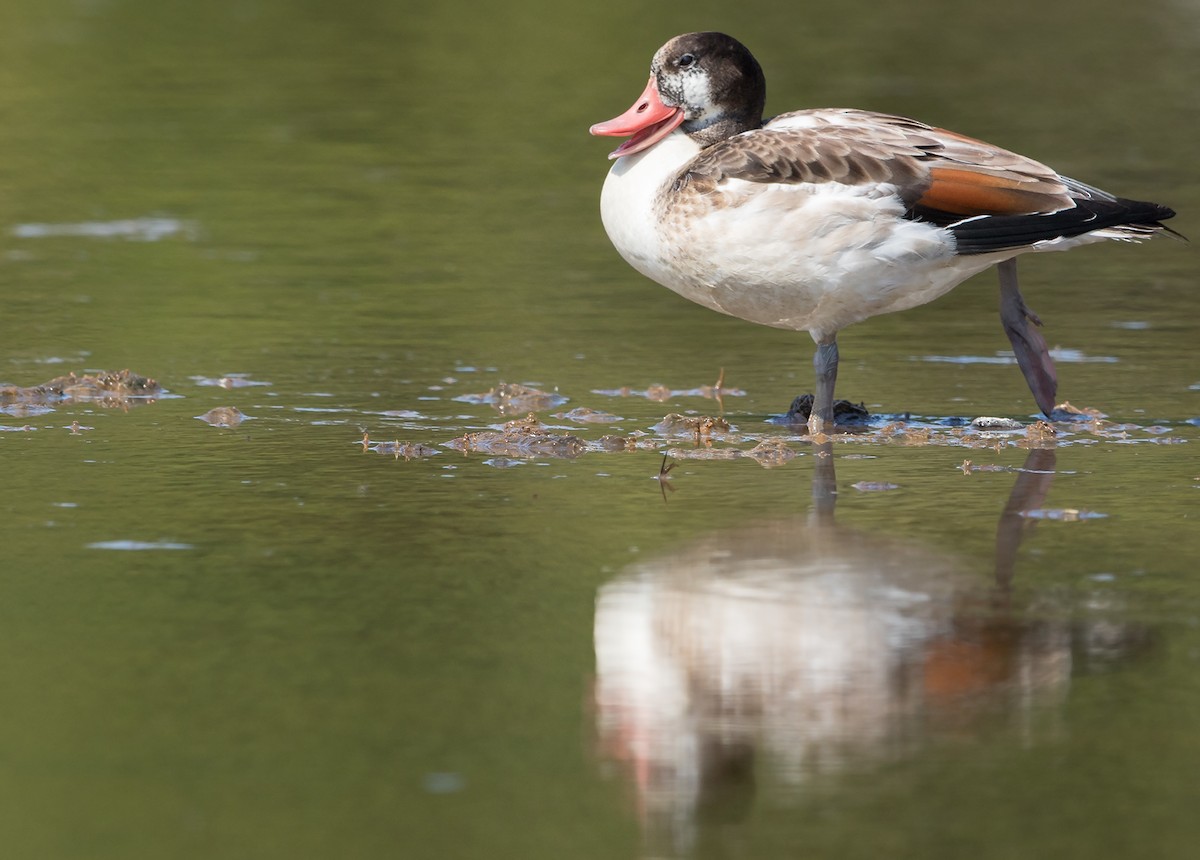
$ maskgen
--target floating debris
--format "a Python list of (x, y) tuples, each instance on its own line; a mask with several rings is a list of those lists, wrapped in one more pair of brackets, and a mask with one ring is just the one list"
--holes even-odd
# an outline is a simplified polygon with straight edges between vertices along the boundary
[(445, 446), (465, 453), (476, 452), (500, 456), (522, 458), (545, 456), (572, 458), (581, 454), (589, 448), (584, 440), (574, 435), (552, 433), (541, 424), (532, 412), (526, 418), (508, 422), (501, 430), (469, 433), (445, 443)]
[[(405, 430), (383, 430), (418, 435), (457, 424), (459, 436), (447, 442), (450, 432), (431, 444), (439, 449), (481, 453), (491, 458), (486, 464), (499, 469), (537, 457), (575, 457), (586, 453), (665, 452), (679, 460), (719, 460), (752, 459), (767, 468), (786, 464), (799, 455), (823, 456), (803, 443), (832, 440), (846, 451), (868, 449), (873, 445), (933, 446), (989, 452), (1108, 442), (1120, 444), (1170, 444), (1192, 442), (1180, 429), (1200, 422), (1157, 421), (1143, 425), (1110, 423), (1098, 410), (1080, 409), (1065, 402), (1055, 409), (1052, 420), (987, 416), (921, 416), (906, 412), (868, 416), (865, 404), (839, 400), (837, 433), (812, 439), (779, 416), (739, 415), (736, 420), (756, 425), (752, 428), (735, 426), (723, 413), (670, 412), (646, 430), (605, 433), (606, 425), (633, 421), (645, 427), (645, 410), (627, 411), (625, 417), (587, 405), (541, 413), (536, 411), (569, 400), (565, 395), (522, 384), (501, 383), (485, 393), (457, 396), (459, 402), (485, 403), (504, 413), (528, 406), (527, 417), (468, 433), (474, 415), (444, 415), (432, 408), (423, 412), (408, 408), (378, 412), (341, 408), (334, 411), (399, 420)], [(430, 451), (410, 442), (373, 443), (364, 438), (363, 449), (408, 458), (428, 456)], [(605, 395), (637, 395), (653, 400), (689, 393), (656, 386), (638, 393), (627, 389), (598, 392)], [(1019, 471), (1006, 466), (975, 465), (959, 457), (962, 472)], [(811, 409), (812, 397), (797, 398), (793, 414), (802, 419)], [(729, 392), (719, 378), (717, 384), (690, 392), (715, 396)], [(886, 491), (895, 488), (867, 482), (857, 489), (864, 492)], [(765, 428), (783, 424), (785, 428), (771, 437)], [(867, 454), (839, 454), (866, 458)]]
[(891, 442), (899, 444), (913, 446), (922, 446), (930, 444), (933, 437), (933, 428), (910, 426), (902, 423), (889, 425), (883, 430), (891, 433)]
[(1107, 418), (1106, 414), (1094, 408), (1080, 408), (1073, 406), (1068, 400), (1056, 405), (1050, 416), (1052, 421), (1061, 422), (1086, 422), (1090, 421), (1097, 424), (1103, 419)]
[(570, 399), (557, 393), (547, 392), (520, 384), (502, 383), (483, 394), (461, 395), (453, 399), (457, 401), (470, 403), (491, 405), (502, 415), (545, 411), (565, 404)]
[(515, 459), (504, 457), (493, 457), (483, 461), (485, 465), (501, 469), (512, 468), (526, 465), (528, 461)]
[(201, 415), (194, 417), (215, 427), (230, 428), (235, 427), (250, 417), (243, 413), (235, 407), (229, 406), (218, 406)]
[(1019, 471), (1014, 467), (992, 464), (974, 464), (970, 459), (962, 461), (964, 462), (957, 468), (967, 475), (977, 472), (1008, 472)]
[(784, 464), (797, 456), (796, 452), (791, 449), (783, 439), (771, 438), (762, 441), (749, 451), (731, 447), (704, 447), (684, 449), (676, 448), (669, 448), (666, 454), (679, 460), (699, 460), (712, 461), (746, 459), (752, 459), (765, 468), (773, 468)]
[(626, 419), (606, 412), (593, 410), (587, 407), (579, 407), (567, 412), (554, 413), (553, 417), (578, 423), (615, 423)]
[(627, 436), (612, 434), (606, 434), (590, 446), (591, 449), (605, 452), (632, 451), (643, 449), (654, 449), (658, 446), (654, 441), (641, 432), (634, 432)]
[(798, 455), (784, 440), (777, 438), (769, 438), (761, 441), (750, 451), (745, 452), (745, 456), (754, 459), (765, 468), (771, 468), (782, 465)]
[(745, 391), (735, 388), (725, 388), (724, 383), (724, 368), (720, 368), (718, 379), (714, 385), (705, 385), (679, 393), (681, 396), (696, 396), (719, 401), (725, 396), (745, 396)]
[(726, 447), (724, 448), (697, 448), (687, 449), (669, 448), (666, 454), (678, 460), (703, 460), (707, 461), (720, 460), (732, 460), (741, 458), (746, 455), (738, 448)]
[(370, 444), (365, 434), (362, 443), (365, 451), (371, 451), (383, 455), (388, 455), (408, 461), (415, 459), (422, 459), (432, 457), (443, 453), (436, 449), (419, 443), (395, 441)]
[(1053, 444), (1058, 436), (1058, 431), (1049, 423), (1043, 420), (1039, 420), (1025, 429), (1025, 443), (1020, 443), (1022, 447), (1031, 446), (1048, 443)]
[(29, 387), (22, 387), (10, 385), (0, 386), (0, 404), (45, 404), (54, 405), (73, 402), (95, 403), (105, 407), (125, 407), (133, 404), (153, 402), (165, 392), (155, 380), (135, 374), (128, 370), (116, 372), (102, 372), (80, 376), (73, 373), (55, 378), (40, 385)]
[(724, 396), (737, 397), (746, 396), (746, 391), (736, 388), (726, 388), (723, 383), (724, 371), (722, 367), (716, 384), (704, 385), (690, 389), (674, 389), (661, 384), (654, 384), (645, 389), (637, 390), (630, 387), (623, 387), (615, 389), (595, 389), (591, 393), (615, 397), (642, 397), (655, 402), (664, 402), (676, 397), (698, 397), (719, 400)]
[(1167, 445), (1180, 444), (1185, 444), (1189, 441), (1183, 438), (1172, 436), (1166, 436), (1158, 438), (1154, 438), (1147, 441), (1157, 444)]
[(723, 437), (737, 430), (723, 418), (719, 417), (705, 416), (689, 417), (676, 413), (670, 413), (650, 429), (661, 435), (673, 437), (686, 436), (694, 437), (697, 441), (710, 439), (714, 436)]
[[(732, 460), (747, 457), (768, 468), (781, 465), (800, 455), (789, 446), (797, 440), (792, 436), (762, 438), (759, 433), (744, 433), (723, 417), (683, 415), (671, 412), (651, 428), (652, 432), (608, 433), (592, 439), (542, 426), (534, 415), (491, 430), (469, 433), (439, 445), (465, 452), (480, 452), (500, 458), (573, 457), (586, 453), (614, 453), (644, 451), (668, 452), (678, 460)], [(947, 418), (934, 421), (900, 421), (811, 440), (815, 442), (831, 438), (841, 446), (868, 445), (938, 446), (999, 452), (1009, 449), (1024, 449), (1096, 443), (1099, 439), (1120, 444), (1183, 444), (1193, 440), (1169, 432), (1171, 425), (1115, 425), (1101, 420), (1065, 427), (1042, 421), (1020, 426), (1020, 430), (983, 430), (964, 419), (951, 424)], [(363, 438), (363, 449), (403, 457), (428, 456), (431, 449), (421, 449), (411, 442), (372, 443)], [(1021, 471), (1013, 467), (973, 463), (968, 458), (957, 468), (969, 475), (976, 472)], [(850, 458), (865, 458), (868, 454), (843, 454)], [(677, 447), (688, 441), (694, 448)], [(442, 421), (422, 415), (427, 421)]]
[[(642, 397), (655, 402), (664, 402), (677, 394), (675, 391), (665, 386), (655, 384), (643, 390), (635, 390), (629, 387), (624, 387), (616, 389), (594, 389), (591, 393), (615, 397), (628, 397), (633, 396)], [(678, 393), (682, 395), (683, 391)]]
[(219, 378), (196, 376), (189, 377), (193, 382), (200, 386), (218, 387), (226, 389), (232, 389), (245, 387), (272, 386), (272, 382), (252, 380), (245, 374), (230, 374)]

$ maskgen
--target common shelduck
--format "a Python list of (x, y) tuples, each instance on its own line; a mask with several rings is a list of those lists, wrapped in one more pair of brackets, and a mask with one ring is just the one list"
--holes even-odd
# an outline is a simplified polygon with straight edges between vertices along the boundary
[(832, 429), (838, 330), (876, 315), (911, 308), (933, 300), (984, 268), (999, 265), (1002, 323), (1039, 408), (1049, 416), (1055, 405), (1056, 374), (1044, 340), (1030, 323), (1041, 325), (1019, 294), (1015, 257), (1030, 251), (1059, 250), (1107, 239), (1137, 241), (1169, 229), (1160, 222), (1175, 215), (1167, 206), (1121, 198), (1059, 174), (1039, 162), (967, 136), (898, 116), (853, 109), (817, 109), (784, 113), (764, 123), (765, 81), (760, 65), (742, 43), (723, 33), (701, 32), (674, 37), (653, 55), (647, 87), (627, 112), (590, 128), (593, 135), (632, 136), (609, 155), (615, 161), (601, 191), (601, 216), (608, 235), (623, 258), (645, 276), (706, 307), (759, 324), (809, 332), (816, 343), (816, 387), (808, 427), (813, 434)]

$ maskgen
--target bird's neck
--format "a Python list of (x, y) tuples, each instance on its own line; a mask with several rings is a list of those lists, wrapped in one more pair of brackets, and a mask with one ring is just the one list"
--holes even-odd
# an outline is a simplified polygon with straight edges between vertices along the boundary
[(712, 116), (688, 121), (679, 126), (682, 131), (703, 149), (714, 144), (762, 125), (762, 117), (744, 113), (724, 113)]

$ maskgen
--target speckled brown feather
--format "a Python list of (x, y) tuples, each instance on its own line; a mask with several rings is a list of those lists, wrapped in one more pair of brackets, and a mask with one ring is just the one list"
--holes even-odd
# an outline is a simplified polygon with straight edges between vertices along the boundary
[(1031, 159), (964, 136), (901, 117), (865, 111), (831, 109), (782, 114), (764, 126), (708, 147), (681, 171), (673, 190), (710, 195), (726, 180), (788, 184), (833, 182), (849, 185), (880, 183), (891, 186), (907, 206), (946, 216), (932, 220), (950, 220), (981, 215), (1016, 215), (1053, 213), (1074, 206), (1072, 191), (1053, 170)]

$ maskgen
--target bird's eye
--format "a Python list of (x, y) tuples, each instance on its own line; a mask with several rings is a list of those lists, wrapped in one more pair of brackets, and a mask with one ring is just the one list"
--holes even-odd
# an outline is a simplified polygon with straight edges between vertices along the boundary
[(696, 59), (694, 55), (690, 53), (685, 53), (679, 57), (678, 62), (679, 67), (683, 69), (691, 67), (696, 61)]

